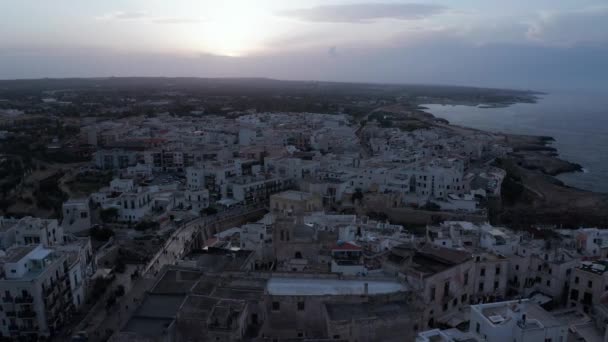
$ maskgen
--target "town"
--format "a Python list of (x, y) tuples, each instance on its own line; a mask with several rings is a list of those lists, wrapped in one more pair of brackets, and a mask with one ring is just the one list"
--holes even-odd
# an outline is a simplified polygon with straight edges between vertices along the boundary
[(437, 98), (349, 98), (346, 103), (318, 104), (319, 111), (260, 110), (237, 107), (251, 105), (246, 96), (231, 98), (230, 108), (224, 102), (212, 109), (195, 96), (171, 90), (142, 99), (132, 94), (108, 101), (108, 94), (87, 96), (111, 103), (80, 102), (74, 116), (74, 98), (84, 98), (65, 89), (0, 101), (0, 122), (2, 189), (0, 228), (1, 337), (11, 340), (134, 341), (519, 341), (605, 341), (608, 336), (608, 230), (591, 226), (563, 227), (551, 224), (496, 223), (492, 216), (503, 201), (518, 201), (526, 189), (498, 162), (513, 154), (523, 138), (454, 126), (423, 112), (417, 105)]

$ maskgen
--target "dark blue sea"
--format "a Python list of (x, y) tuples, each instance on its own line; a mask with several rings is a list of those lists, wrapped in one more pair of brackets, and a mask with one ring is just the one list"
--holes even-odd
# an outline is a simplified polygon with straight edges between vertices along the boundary
[(560, 158), (583, 165), (584, 172), (562, 174), (557, 177), (568, 185), (579, 188), (597, 192), (608, 192), (608, 92), (555, 91), (541, 96), (536, 104), (517, 104), (504, 108), (484, 108), (460, 105), (441, 105), (433, 104), (423, 105), (436, 117), (444, 118), (455, 124), (489, 131), (519, 134), (551, 136), (556, 139), (552, 144), (558, 151)]

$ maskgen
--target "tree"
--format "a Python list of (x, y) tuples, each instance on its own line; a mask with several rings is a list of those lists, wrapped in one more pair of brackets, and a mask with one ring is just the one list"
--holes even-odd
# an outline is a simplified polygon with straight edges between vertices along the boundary
[(116, 296), (119, 297), (123, 296), (125, 293), (125, 287), (122, 285), (118, 285), (114, 293), (115, 293)]
[(210, 207), (209, 207), (202, 209), (200, 212), (201, 216), (203, 216), (214, 215), (218, 213), (218, 211), (216, 208)]
[(102, 209), (100, 213), (100, 219), (105, 223), (111, 222), (117, 219), (118, 217), (118, 209), (116, 208), (109, 208), (105, 209)]
[(135, 225), (134, 229), (140, 231), (144, 231), (150, 229), (156, 229), (160, 227), (160, 225), (158, 222), (148, 221), (145, 220), (140, 222)]
[(126, 265), (124, 261), (122, 259), (118, 259), (118, 260), (115, 266), (115, 272), (120, 273), (120, 274), (124, 273), (126, 269)]
[(430, 211), (440, 211), (441, 207), (437, 204), (433, 202), (429, 201), (423, 206), (423, 209)]
[(362, 191), (360, 190), (362, 189), (357, 188), (353, 194), (352, 196), (352, 200), (353, 202), (360, 201), (362, 200), (364, 196)]
[(105, 227), (96, 226), (90, 229), (90, 236), (94, 239), (98, 241), (105, 241), (109, 240), (113, 235), (114, 237), (114, 232), (111, 228)]

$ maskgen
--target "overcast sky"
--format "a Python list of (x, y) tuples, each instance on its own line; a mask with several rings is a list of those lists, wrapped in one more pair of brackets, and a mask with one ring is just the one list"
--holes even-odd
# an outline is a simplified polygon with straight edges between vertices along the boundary
[(441, 0), (434, 1), (262, 0), (115, 0), (93, 1), (56, 0), (19, 0), (0, 2), (0, 78), (127, 76), (267, 77), (289, 79), (406, 83), (439, 83), (545, 89), (571, 87), (583, 88), (608, 87), (608, 2), (604, 0)]

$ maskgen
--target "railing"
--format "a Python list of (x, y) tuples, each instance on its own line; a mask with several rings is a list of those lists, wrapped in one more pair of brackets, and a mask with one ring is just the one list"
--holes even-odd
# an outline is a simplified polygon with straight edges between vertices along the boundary
[(2, 297), (2, 301), (5, 303), (12, 303), (14, 300), (14, 298), (12, 297)]
[(6, 316), (9, 317), (14, 317), (16, 316), (16, 312), (14, 311), (6, 311)]

